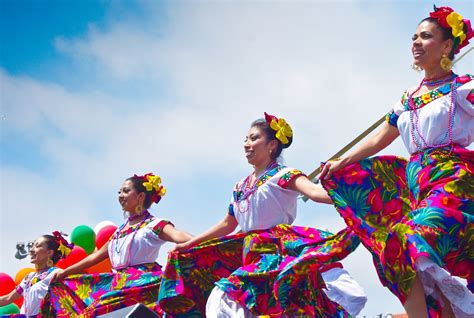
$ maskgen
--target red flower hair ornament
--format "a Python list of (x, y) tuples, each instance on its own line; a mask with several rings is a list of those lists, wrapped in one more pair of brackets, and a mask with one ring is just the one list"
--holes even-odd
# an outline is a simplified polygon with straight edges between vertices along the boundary
[(135, 178), (138, 178), (143, 180), (142, 184), (145, 188), (147, 192), (153, 192), (151, 199), (153, 203), (158, 203), (165, 194), (166, 192), (166, 188), (162, 185), (161, 184), (161, 179), (159, 176), (155, 175), (152, 173), (148, 173), (142, 176), (134, 175)]
[(452, 8), (448, 7), (439, 7), (434, 6), (434, 11), (430, 13), (430, 18), (436, 19), (441, 27), (451, 29), (452, 35), (454, 39), (453, 48), (455, 54), (459, 53), (461, 49), (469, 44), (469, 40), (474, 36), (474, 33), (471, 26), (470, 20), (464, 18), (459, 14), (455, 12)]

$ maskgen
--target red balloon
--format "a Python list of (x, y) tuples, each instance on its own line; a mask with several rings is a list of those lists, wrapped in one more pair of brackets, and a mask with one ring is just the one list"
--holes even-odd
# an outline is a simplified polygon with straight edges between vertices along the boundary
[(0, 271), (0, 296), (6, 295), (10, 293), (11, 291), (15, 289), (15, 283), (12, 277), (5, 273), (1, 273)]
[(13, 302), (19, 307), (17, 308), (21, 308), (23, 304), (24, 300), (23, 296), (20, 297), (16, 300)]
[(87, 254), (83, 248), (79, 246), (75, 245), (77, 246), (74, 246), (70, 253), (66, 258), (62, 259), (58, 262), (56, 266), (63, 269), (67, 268), (83, 259), (87, 256)]
[(106, 244), (117, 228), (117, 226), (113, 225), (107, 225), (103, 227), (97, 232), (96, 239), (96, 245), (97, 249), (99, 249), (105, 244)]

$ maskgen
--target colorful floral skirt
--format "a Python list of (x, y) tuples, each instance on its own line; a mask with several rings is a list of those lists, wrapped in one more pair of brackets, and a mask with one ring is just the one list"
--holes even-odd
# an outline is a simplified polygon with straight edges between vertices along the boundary
[[(359, 236), (362, 243), (372, 254), (376, 270), (383, 285), (387, 287), (404, 303), (409, 293), (417, 273), (417, 262), (427, 259), (453, 275), (465, 278), (472, 291), (474, 261), (474, 151), (457, 146), (452, 148), (434, 149), (413, 155), (408, 162), (402, 158), (391, 156), (383, 156), (366, 159), (337, 171), (329, 180), (322, 182), (347, 225)], [(432, 317), (436, 317), (439, 313), (441, 306), (440, 300), (428, 295), (426, 300)], [(470, 292), (464, 285), (465, 291)]]
[(345, 317), (349, 315), (340, 306), (332, 302), (323, 292), (324, 283), (319, 272), (321, 266), (340, 260), (355, 249), (359, 243), (358, 238), (347, 228), (336, 234), (305, 227), (291, 226), (282, 224), (270, 229), (236, 234), (205, 242), (182, 253), (171, 253), (164, 271), (159, 297), (161, 308), (171, 315), (178, 315), (204, 317), (206, 301), (211, 291), (216, 285), (235, 301), (256, 315), (285, 315), (293, 317)]
[(41, 313), (43, 317), (93, 317), (104, 314), (139, 303), (144, 304), (161, 316), (164, 315), (157, 302), (162, 273), (161, 268), (158, 264), (143, 264), (115, 273), (106, 273), (86, 275), (73, 275), (60, 282), (52, 283), (49, 292), (42, 303)]

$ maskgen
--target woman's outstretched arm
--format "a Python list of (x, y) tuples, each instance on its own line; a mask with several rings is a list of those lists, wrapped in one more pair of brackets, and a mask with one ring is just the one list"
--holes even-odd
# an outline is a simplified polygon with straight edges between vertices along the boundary
[(176, 229), (173, 224), (167, 223), (163, 228), (159, 235), (160, 238), (166, 241), (172, 242), (175, 243), (183, 243), (191, 239), (193, 236), (187, 232)]
[(304, 175), (300, 175), (289, 182), (288, 188), (292, 190), (296, 191), (312, 200), (313, 201), (321, 203), (331, 204), (333, 203), (331, 199), (325, 190), (320, 184), (316, 184), (312, 182)]
[(173, 250), (183, 251), (193, 246), (214, 238), (221, 237), (229, 234), (233, 232), (236, 228), (238, 224), (237, 220), (232, 215), (227, 214), (223, 219), (206, 231), (197, 236), (194, 237), (186, 242), (175, 245), (177, 246)]

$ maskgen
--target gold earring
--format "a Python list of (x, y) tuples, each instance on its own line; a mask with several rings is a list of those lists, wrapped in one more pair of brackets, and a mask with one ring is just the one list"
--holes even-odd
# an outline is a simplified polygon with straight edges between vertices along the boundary
[(440, 61), (440, 65), (442, 69), (446, 71), (450, 71), (452, 68), (452, 61), (448, 58), (446, 54), (443, 54), (441, 59)]
[(135, 209), (135, 211), (137, 214), (143, 211), (143, 206), (140, 204), (138, 204)]
[(53, 259), (48, 258), (46, 263), (47, 267), (52, 267), (54, 264), (52, 260)]
[(417, 71), (419, 74), (423, 69), (421, 67), (415, 64), (411, 64), (413, 65), (411, 66), (413, 70)]

